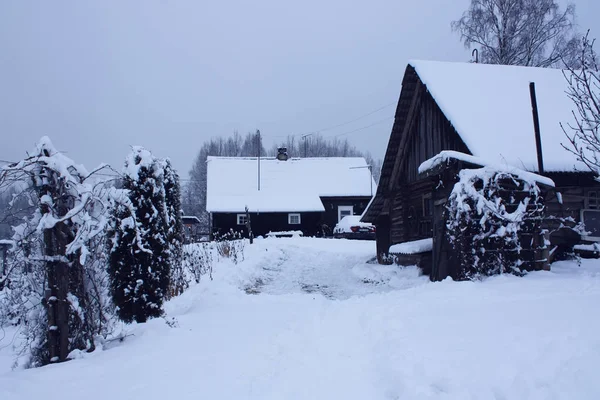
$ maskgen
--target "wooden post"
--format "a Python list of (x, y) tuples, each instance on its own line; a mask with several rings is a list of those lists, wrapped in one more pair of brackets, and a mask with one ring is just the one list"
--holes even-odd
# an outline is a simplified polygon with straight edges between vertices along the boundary
[(252, 232), (250, 216), (248, 207), (245, 207), (246, 217), (246, 227), (247, 229), (250, 242), (250, 244), (253, 244), (253, 232)]
[(379, 264), (389, 264), (389, 249), (391, 242), (391, 221), (389, 215), (383, 215), (379, 216), (376, 222), (376, 241), (377, 259)]

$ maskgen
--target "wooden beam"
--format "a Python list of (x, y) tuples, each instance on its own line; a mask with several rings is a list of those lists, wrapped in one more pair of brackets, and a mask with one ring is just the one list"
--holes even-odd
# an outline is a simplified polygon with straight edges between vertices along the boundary
[(415, 120), (415, 115), (421, 100), (422, 85), (417, 85), (415, 89), (411, 103), (400, 138), (400, 144), (394, 160), (394, 166), (388, 186), (388, 190), (392, 190), (397, 178), (401, 164), (401, 157), (408, 142), (410, 130)]

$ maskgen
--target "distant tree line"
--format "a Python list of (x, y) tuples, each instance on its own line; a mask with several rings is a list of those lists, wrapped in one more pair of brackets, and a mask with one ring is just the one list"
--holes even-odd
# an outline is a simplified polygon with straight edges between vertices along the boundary
[(209, 216), (206, 211), (207, 189), (207, 156), (234, 157), (258, 157), (260, 148), (260, 155), (266, 157), (276, 157), (278, 148), (285, 147), (290, 157), (364, 157), (368, 165), (372, 166), (373, 176), (377, 183), (379, 179), (382, 161), (374, 159), (370, 153), (361, 151), (351, 144), (348, 139), (326, 138), (319, 134), (315, 134), (301, 138), (297, 136), (291, 135), (267, 149), (263, 146), (263, 140), (259, 140), (258, 132), (249, 133), (243, 136), (236, 131), (231, 136), (213, 138), (203, 143), (197, 155), (189, 174), (189, 180), (185, 185), (182, 192), (182, 207), (185, 214), (199, 217), (203, 231), (208, 232), (209, 224)]

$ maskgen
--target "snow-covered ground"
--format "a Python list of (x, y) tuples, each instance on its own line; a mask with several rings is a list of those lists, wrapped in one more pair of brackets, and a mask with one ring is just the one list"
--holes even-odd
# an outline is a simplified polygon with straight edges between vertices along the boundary
[(0, 400), (58, 397), (63, 400), (82, 399), (316, 399), (600, 399), (600, 380), (596, 379), (600, 360), (600, 261), (584, 261), (581, 267), (569, 262), (554, 264), (552, 272), (534, 272), (523, 278), (500, 276), (481, 282), (430, 282), (415, 269), (371, 264), (375, 243), (304, 238), (258, 240), (246, 249), (245, 261), (237, 265), (225, 261), (215, 266), (213, 282), (207, 279), (166, 305), (168, 315), (175, 318), (178, 326), (171, 328), (161, 319), (126, 327), (132, 335), (123, 342), (68, 363), (31, 370), (10, 370), (12, 358), (10, 346), (0, 349)]

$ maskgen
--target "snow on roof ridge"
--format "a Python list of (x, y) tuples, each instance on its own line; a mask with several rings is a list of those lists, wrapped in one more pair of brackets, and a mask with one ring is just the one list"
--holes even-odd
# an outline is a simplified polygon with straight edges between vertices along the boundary
[(471, 66), (477, 68), (504, 69), (525, 69), (543, 71), (553, 71), (569, 71), (565, 70), (556, 68), (548, 68), (532, 66), (508, 65), (496, 64), (478, 63), (462, 61), (452, 61), (434, 60), (414, 59), (408, 60), (408, 64), (416, 68), (420, 64), (426, 64), (449, 65), (458, 65)]
[[(360, 156), (352, 157), (347, 157), (338, 156), (334, 157), (291, 157), (286, 161), (313, 160), (350, 160), (362, 160), (366, 162), (365, 157), (358, 157)], [(207, 156), (207, 159), (232, 160), (256, 160), (259, 158), (255, 156)], [(281, 161), (274, 157), (260, 157), (261, 161)]]

